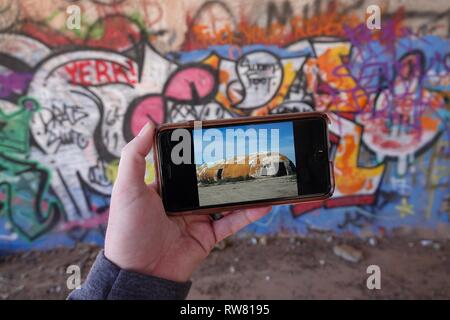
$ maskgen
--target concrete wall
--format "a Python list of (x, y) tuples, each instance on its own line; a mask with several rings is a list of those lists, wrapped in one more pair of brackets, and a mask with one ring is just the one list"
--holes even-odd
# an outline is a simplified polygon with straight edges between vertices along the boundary
[[(292, 232), (305, 233), (312, 229), (359, 233), (368, 230), (379, 232), (405, 226), (435, 229), (449, 224), (449, 158), (450, 14), (448, 1), (292, 1), (96, 0), (64, 1), (2, 0), (0, 6), (0, 251), (70, 245), (79, 240), (102, 243), (112, 184), (115, 178), (120, 150), (139, 130), (149, 117), (156, 123), (195, 119), (207, 119), (299, 111), (318, 110), (330, 112), (336, 180), (336, 195), (329, 201), (301, 206), (278, 206), (267, 218), (249, 227), (245, 232), (270, 233)], [(245, 74), (258, 63), (272, 63), (277, 71), (266, 82), (262, 74), (259, 84), (249, 83)], [(369, 30), (366, 26), (366, 7), (375, 2), (382, 8), (382, 30)], [(81, 8), (81, 29), (67, 29), (67, 7), (72, 4)], [(153, 180), (153, 165), (149, 161), (147, 181)]]

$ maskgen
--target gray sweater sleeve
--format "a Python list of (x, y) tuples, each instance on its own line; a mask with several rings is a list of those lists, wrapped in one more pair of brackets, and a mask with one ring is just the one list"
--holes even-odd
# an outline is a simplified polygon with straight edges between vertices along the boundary
[(123, 270), (106, 258), (102, 250), (98, 255), (95, 262), (90, 271), (86, 280), (80, 288), (71, 292), (68, 297), (69, 300), (95, 300), (110, 299), (114, 300), (125, 299), (185, 299), (191, 286), (191, 282), (180, 283), (156, 277), (129, 271)]

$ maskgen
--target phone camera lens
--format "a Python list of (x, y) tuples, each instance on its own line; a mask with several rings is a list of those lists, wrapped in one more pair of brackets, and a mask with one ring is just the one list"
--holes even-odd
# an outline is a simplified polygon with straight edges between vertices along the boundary
[(317, 161), (321, 161), (325, 158), (325, 154), (324, 150), (321, 149), (317, 150), (314, 154), (314, 160)]

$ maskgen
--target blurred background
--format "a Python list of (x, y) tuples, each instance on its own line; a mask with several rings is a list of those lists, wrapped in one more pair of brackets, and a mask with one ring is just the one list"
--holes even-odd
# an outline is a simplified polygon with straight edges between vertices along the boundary
[[(267, 217), (243, 230), (239, 235), (219, 245), (195, 276), (190, 298), (450, 298), (449, 268), (450, 250), (450, 150), (449, 146), (450, 30), (450, 6), (448, 1), (406, 0), (402, 1), (252, 0), (205, 1), (195, 0), (0, 0), (0, 299), (27, 298), (65, 298), (68, 265), (78, 264), (84, 277), (103, 242), (112, 185), (115, 179), (121, 149), (149, 119), (156, 124), (196, 119), (201, 120), (294, 112), (324, 111), (329, 113), (336, 188), (333, 199), (301, 205), (276, 207)], [(381, 267), (383, 277), (382, 290), (366, 289), (367, 267), (373, 263)], [(154, 180), (154, 166), (149, 155), (146, 181)], [(256, 68), (260, 65), (271, 65), (272, 73)]]

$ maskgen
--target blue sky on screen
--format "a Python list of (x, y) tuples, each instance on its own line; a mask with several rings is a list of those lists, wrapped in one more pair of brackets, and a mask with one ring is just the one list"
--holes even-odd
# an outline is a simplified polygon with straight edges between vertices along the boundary
[[(234, 143), (234, 155), (240, 156), (255, 151), (259, 152), (278, 151), (288, 157), (295, 165), (295, 151), (293, 129), (293, 124), (289, 121), (266, 124), (258, 124), (234, 126), (218, 128), (214, 128), (214, 130), (208, 129), (203, 129), (203, 145), (199, 144), (200, 138), (200, 130), (194, 130), (194, 156), (196, 164), (202, 164), (206, 162), (213, 162), (220, 159), (229, 158), (229, 155), (226, 150), (230, 150)], [(238, 143), (236, 137), (233, 141), (226, 139), (227, 133), (226, 129), (241, 129), (245, 132), (249, 129), (254, 129), (256, 134), (250, 135), (251, 138), (245, 138), (245, 145), (241, 144), (242, 148), (238, 148)], [(215, 143), (215, 137), (219, 134), (223, 137), (222, 154), (212, 154), (212, 159), (208, 157), (213, 146), (211, 144)], [(278, 135), (278, 150), (276, 142), (272, 144), (271, 137), (275, 139)], [(278, 129), (278, 133), (273, 132), (274, 129)], [(266, 131), (266, 137), (263, 132), (264, 128)], [(211, 141), (206, 140), (208, 136)], [(217, 146), (216, 150), (220, 150)], [(271, 136), (272, 132), (275, 134)]]

